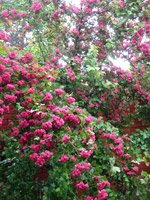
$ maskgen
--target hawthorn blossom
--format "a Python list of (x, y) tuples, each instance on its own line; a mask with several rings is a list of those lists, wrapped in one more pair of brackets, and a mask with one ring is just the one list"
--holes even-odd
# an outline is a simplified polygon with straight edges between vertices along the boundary
[(79, 190), (83, 190), (84, 191), (88, 189), (89, 187), (89, 186), (86, 182), (86, 184), (82, 181), (76, 184), (76, 188)]
[(69, 159), (70, 158), (66, 155), (62, 155), (60, 159), (59, 158), (59, 162), (64, 163), (66, 163)]

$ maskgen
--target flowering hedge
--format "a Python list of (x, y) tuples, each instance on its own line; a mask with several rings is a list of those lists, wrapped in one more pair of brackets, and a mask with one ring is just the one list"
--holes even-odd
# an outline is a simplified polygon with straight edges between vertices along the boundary
[[(19, 35), (30, 32), (32, 40), (37, 44), (25, 45), (20, 36), (21, 46), (9, 47), (14, 40), (9, 37), (14, 34), (11, 29), (7, 32), (0, 31), (0, 50), (3, 54), (0, 58), (0, 122), (3, 126), (3, 120), (12, 107), (15, 109), (15, 119), (10, 119), (8, 124), (9, 130), (1, 132), (5, 142), (4, 161), (2, 161), (4, 173), (2, 192), (2, 199), (21, 199), (23, 194), (25, 199), (76, 199), (97, 200), (130, 198), (136, 190), (140, 191), (136, 186), (141, 187), (138, 167), (136, 163), (143, 152), (137, 148), (129, 137), (130, 133), (124, 133), (123, 129), (130, 124), (141, 115), (140, 109), (147, 109), (150, 102), (150, 97), (147, 89), (142, 82), (147, 72), (146, 63), (149, 59), (148, 43), (141, 43), (144, 34), (149, 37), (149, 28), (147, 13), (140, 4), (129, 3), (122, 1), (117, 4), (114, 2), (94, 0), (81, 1), (80, 7), (65, 4), (61, 1), (31, 1), (25, 4), (27, 11), (23, 6), (24, 1), (14, 5), (10, 4), (10, 10), (3, 10), (1, 14), (2, 20), (2, 27), (9, 28), (22, 27), (23, 31)], [(132, 67), (128, 72), (113, 65), (109, 57), (127, 55), (128, 60)], [(43, 183), (37, 182), (38, 173), (39, 169), (46, 170), (46, 178), (43, 178)], [(147, 199), (147, 191), (141, 191), (141, 196)], [(142, 25), (138, 25), (134, 17), (143, 21)], [(129, 9), (130, 13), (124, 8), (128, 7), (133, 4), (134, 9)], [(134, 104), (134, 113), (130, 113), (130, 107)], [(147, 7), (147, 2), (143, 2), (142, 6)], [(141, 10), (143, 15), (139, 16), (138, 10)], [(144, 174), (145, 184), (148, 175)], [(121, 25), (122, 16), (126, 18)], [(39, 193), (34, 196), (35, 189)], [(112, 17), (109, 15), (116, 10)], [(72, 24), (69, 24), (68, 20), (72, 20)], [(49, 29), (50, 25), (52, 29), (52, 34)], [(129, 25), (126, 20), (131, 21)], [(132, 148), (136, 148), (134, 153)], [(145, 134), (147, 139), (147, 131)]]
[[(18, 57), (16, 52), (9, 52), (7, 57), (1, 57), (1, 66), (0, 64), (2, 82), (1, 80), (1, 121), (4, 115), (9, 112), (9, 106), (12, 105), (17, 109), (16, 120), (9, 122), (10, 135), (14, 141), (18, 143), (13, 156), (19, 156), (21, 160), (26, 157), (40, 167), (48, 164), (51, 168), (50, 172), (56, 176), (56, 171), (55, 166), (59, 166), (61, 171), (65, 174), (64, 182), (70, 180), (69, 187), (71, 191), (77, 192), (77, 196), (88, 196), (88, 190), (90, 195), (94, 195), (98, 192), (98, 198), (105, 199), (109, 196), (105, 188), (110, 186), (110, 182), (106, 181), (108, 176), (110, 180), (114, 178), (113, 171), (114, 165), (119, 166), (119, 170), (120, 170), (129, 176), (135, 176), (137, 171), (137, 167), (132, 166), (129, 161), (131, 167), (127, 168), (128, 164), (126, 160), (130, 158), (129, 154), (126, 153), (127, 149), (125, 144), (128, 140), (126, 136), (121, 138), (117, 129), (116, 129), (108, 123), (104, 122), (101, 117), (96, 119), (88, 114), (88, 112), (79, 108), (75, 98), (65, 93), (65, 92), (55, 81), (55, 80), (59, 73), (58, 71), (53, 69), (49, 66), (41, 67), (33, 61), (33, 56), (30, 54), (26, 54), (21, 57)], [(112, 170), (108, 169), (103, 163), (103, 156), (108, 159), (108, 165)], [(104, 170), (107, 175), (105, 178), (99, 176)], [(109, 163), (112, 158), (114, 163), (114, 164)], [(97, 186), (97, 191), (91, 190)], [(57, 180), (57, 176), (52, 178)], [(102, 157), (101, 151), (103, 151), (103, 155)], [(92, 185), (96, 181), (95, 186)]]

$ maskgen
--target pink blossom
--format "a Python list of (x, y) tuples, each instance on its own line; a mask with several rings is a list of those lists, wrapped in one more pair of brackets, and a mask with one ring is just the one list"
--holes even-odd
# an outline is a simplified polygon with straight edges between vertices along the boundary
[(105, 97), (102, 97), (100, 98), (101, 102), (105, 102)]
[(7, 84), (6, 89), (10, 91), (14, 91), (16, 89), (14, 85), (10, 84)]
[(118, 92), (118, 90), (116, 89), (113, 91), (116, 95)]
[(52, 123), (54, 127), (58, 129), (59, 128), (61, 128), (64, 124), (64, 120), (61, 118), (55, 115), (53, 115), (52, 118), (53, 118), (53, 122)]
[(74, 127), (75, 127), (81, 123), (81, 121), (78, 117), (73, 114), (69, 114), (69, 115), (64, 117), (64, 120), (70, 124)]
[(108, 194), (106, 190), (104, 189), (100, 191), (98, 191), (98, 200), (106, 200), (108, 198)]
[(78, 56), (75, 56), (74, 58), (74, 62), (80, 65), (81, 65), (82, 61)]
[(57, 96), (62, 96), (64, 94), (64, 90), (60, 89), (57, 89), (56, 88), (55, 93)]
[(20, 113), (20, 117), (28, 119), (26, 118), (29, 118), (31, 116), (31, 112), (29, 110), (25, 110), (27, 111), (24, 111)]
[(29, 88), (28, 93), (29, 94), (34, 94), (35, 90), (35, 88)]
[(17, 99), (18, 98), (14, 95), (6, 95), (8, 94), (4, 95), (4, 100), (5, 98), (6, 102), (11, 103), (15, 103)]
[(21, 81), (17, 81), (17, 85), (20, 86), (26, 85), (25, 84), (24, 80), (19, 80)]
[(75, 165), (76, 169), (78, 169), (83, 172), (86, 171), (88, 171), (90, 169), (91, 165), (90, 163), (82, 163), (84, 164), (79, 163)]
[(16, 15), (17, 13), (17, 11), (15, 10), (10, 10), (9, 14), (10, 13), (12, 15)]
[(55, 51), (57, 54), (60, 54), (60, 49), (57, 48)]
[(31, 27), (28, 25), (26, 25), (25, 28), (26, 30), (30, 30)]
[(70, 141), (70, 137), (66, 135), (64, 135), (62, 139), (62, 142), (66, 144)]
[(70, 158), (66, 155), (62, 155), (60, 159), (58, 160), (62, 163), (66, 163), (69, 159)]
[(15, 127), (13, 128), (12, 129), (11, 136), (13, 137), (17, 137), (19, 134), (19, 129)]
[(27, 128), (29, 125), (29, 124), (25, 118), (24, 120), (23, 120), (19, 122), (19, 126), (23, 129)]
[(71, 159), (73, 162), (77, 162), (75, 161), (77, 160), (75, 156), (72, 156)]
[(38, 14), (40, 10), (41, 11), (43, 8), (43, 7), (41, 3), (37, 1), (38, 2), (34, 2), (31, 8), (32, 11), (36, 14)]
[(18, 141), (21, 145), (23, 145), (27, 144), (28, 140), (27, 137), (23, 136), (22, 135)]
[(128, 159), (132, 156), (128, 154), (124, 154), (124, 158), (127, 159)]
[(99, 190), (105, 189), (103, 188), (105, 187), (110, 187), (110, 183), (107, 181), (102, 181), (104, 182), (97, 183), (97, 186)]
[(76, 36), (80, 35), (79, 34), (79, 32), (75, 27), (73, 30), (72, 28), (72, 33)]
[(89, 185), (88, 184), (84, 184), (84, 182), (80, 182), (76, 184), (76, 188), (79, 190), (83, 190), (84, 191), (88, 189), (89, 187)]
[(125, 167), (123, 169), (124, 173), (125, 172), (129, 171), (129, 168)]
[(1, 116), (4, 112), (4, 109), (2, 108), (0, 108), (0, 114)]
[(61, 14), (57, 11), (56, 11), (52, 14), (52, 18), (55, 19), (59, 18), (59, 14)]
[(94, 104), (92, 103), (88, 106), (91, 108), (95, 107), (94, 106)]
[(134, 167), (132, 170), (136, 173), (138, 173), (139, 169), (138, 167)]
[(128, 176), (135, 176), (135, 172), (130, 171), (126, 173)]
[(51, 62), (56, 63), (59, 58), (57, 57), (53, 57), (51, 60)]
[(45, 159), (41, 158), (43, 157), (38, 157), (36, 161), (36, 165), (39, 165), (37, 166), (42, 167), (45, 163), (46, 162)]
[(150, 24), (146, 23), (145, 27), (146, 29), (146, 33), (149, 37), (150, 35)]
[(10, 83), (11, 77), (10, 73), (6, 72), (4, 74), (3, 73), (1, 77), (3, 82), (4, 83)]
[(42, 123), (42, 128), (46, 130), (47, 131), (51, 129), (52, 127), (52, 123), (50, 121)]
[(12, 39), (10, 37), (3, 32), (0, 31), (0, 40), (2, 40), (6, 42), (8, 42)]
[(6, 69), (4, 65), (0, 64), (0, 73), (4, 72)]
[(29, 156), (29, 157), (31, 161), (36, 162), (39, 157), (37, 153), (34, 153)]
[(36, 146), (36, 144), (32, 144), (31, 146), (30, 144), (30, 148), (33, 150), (34, 153), (38, 153), (41, 149), (42, 148), (41, 145), (37, 144)]
[(3, 121), (2, 118), (0, 118), (0, 124), (1, 126)]
[(77, 178), (81, 176), (81, 172), (77, 169), (74, 169), (71, 173), (71, 175), (73, 178)]
[(43, 100), (43, 103), (46, 103), (52, 100), (53, 98), (52, 94), (49, 92), (48, 94), (47, 92)]
[(8, 54), (9, 58), (14, 59), (17, 57), (17, 52), (11, 52)]
[(34, 135), (38, 137), (40, 137), (44, 135), (45, 133), (46, 135), (46, 131), (43, 129), (37, 129), (34, 131)]
[(123, 139), (119, 137), (120, 138), (115, 139), (114, 142), (115, 144), (124, 143)]
[(88, 150), (82, 150), (79, 154), (80, 156), (84, 158), (88, 158), (92, 155), (93, 151), (92, 150), (86, 151)]
[(124, 8), (124, 2), (122, 1), (121, 0), (118, 4), (118, 5), (120, 8)]
[(85, 118), (86, 124), (90, 124), (94, 119), (94, 117), (90, 116), (89, 116)]
[(1, 14), (2, 18), (8, 17), (8, 11), (7, 10), (3, 10)]
[(68, 97), (67, 99), (67, 103), (70, 104), (74, 103), (76, 100), (76, 99), (72, 97)]
[(52, 157), (53, 153), (49, 152), (51, 151), (46, 150), (45, 152), (42, 152), (40, 157), (44, 159), (45, 161), (49, 161)]

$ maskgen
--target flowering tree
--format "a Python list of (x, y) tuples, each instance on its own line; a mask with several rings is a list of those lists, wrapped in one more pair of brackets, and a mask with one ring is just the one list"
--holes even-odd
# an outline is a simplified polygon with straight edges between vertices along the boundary
[[(75, 199), (98, 200), (128, 198), (136, 192), (138, 181), (140, 185), (139, 169), (134, 161), (138, 160), (138, 155), (132, 152), (134, 145), (129, 137), (129, 132), (124, 133), (123, 129), (141, 115), (142, 108), (146, 109), (150, 103), (149, 88), (145, 87), (143, 82), (148, 70), (146, 64), (149, 60), (149, 43), (142, 40), (148, 40), (150, 27), (147, 7), (149, 1), (119, 1), (83, 0), (79, 7), (68, 5), (60, 0), (30, 1), (26, 2), (24, 0), (12, 2), (1, 2), (2, 28), (5, 28), (6, 32), (0, 31), (1, 44), (0, 49), (2, 55), (0, 59), (0, 92), (0, 102), (1, 126), (7, 113), (14, 107), (16, 119), (10, 119), (8, 125), (10, 130), (4, 131), (3, 138), (7, 142), (4, 157), (11, 159), (10, 168), (5, 172), (5, 176), (2, 198), (9, 199), (15, 198), (21, 200), (23, 192), (25, 199)], [(43, 191), (35, 197), (33, 193), (38, 184), (34, 179), (38, 180), (35, 175), (38, 169), (46, 169), (47, 175), (46, 180), (36, 191)], [(126, 71), (113, 65), (112, 60), (120, 57), (126, 59), (131, 65), (130, 71)], [(21, 29), (19, 36), (21, 43), (13, 42), (13, 31), (17, 26)], [(27, 183), (24, 188), (24, 181), (20, 183), (20, 178), (25, 173), (27, 177)], [(148, 200), (147, 193), (139, 190), (144, 198)], [(14, 178), (19, 186), (15, 190), (13, 186)], [(23, 40), (30, 33), (29, 39)], [(134, 105), (131, 116), (130, 108)], [(30, 187), (30, 194), (26, 193)], [(10, 10), (6, 9), (9, 3)], [(147, 131), (144, 135), (147, 139)], [(29, 166), (28, 170), (23, 169)], [(33, 45), (30, 40), (34, 41)]]

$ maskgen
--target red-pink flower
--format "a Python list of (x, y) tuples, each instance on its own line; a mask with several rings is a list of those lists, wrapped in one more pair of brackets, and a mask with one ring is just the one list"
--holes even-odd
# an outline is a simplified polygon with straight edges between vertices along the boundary
[(85, 183), (81, 181), (82, 182), (80, 182), (76, 184), (76, 188), (79, 190), (83, 190), (84, 191), (88, 189), (89, 187), (90, 186), (86, 183), (85, 185)]
[(45, 163), (46, 162), (44, 158), (40, 157), (38, 157), (36, 161), (36, 165), (39, 165), (37, 166), (42, 167)]
[(98, 200), (106, 200), (108, 198), (108, 194), (106, 190), (104, 189), (100, 191), (98, 191)]
[(31, 8), (32, 11), (36, 14), (40, 12), (43, 8), (42, 4), (39, 2), (34, 2)]
[(82, 150), (79, 154), (80, 156), (84, 158), (88, 158), (92, 155), (93, 151), (92, 150), (86, 151), (88, 150)]
[(86, 124), (90, 124), (94, 119), (94, 117), (90, 116), (89, 116), (85, 118)]
[(79, 34), (79, 32), (75, 27), (73, 30), (72, 28), (72, 33), (76, 36), (80, 35)]
[(16, 89), (14, 85), (10, 84), (7, 84), (6, 89), (10, 91), (14, 91)]
[(90, 163), (85, 163), (83, 164), (79, 163), (75, 165), (76, 169), (78, 169), (83, 172), (86, 171), (88, 171), (90, 169), (91, 165)]
[(2, 18), (8, 17), (8, 15), (9, 15), (7, 10), (3, 10), (1, 14)]
[(11, 103), (15, 103), (17, 99), (18, 98), (14, 95), (7, 95), (7, 93), (4, 97), (4, 98), (6, 101), (7, 102)]
[(69, 159), (70, 158), (66, 155), (62, 155), (60, 159), (59, 158), (59, 162), (64, 163), (66, 163)]
[(46, 103), (52, 100), (53, 98), (52, 94), (50, 92), (46, 93), (46, 94), (43, 100), (43, 103)]
[(51, 129), (52, 127), (52, 123), (50, 121), (42, 123), (42, 128), (46, 130), (47, 131)]
[(56, 88), (55, 93), (57, 96), (62, 96), (64, 94), (64, 90), (60, 89), (57, 89)]
[(13, 128), (12, 129), (11, 136), (13, 137), (17, 137), (19, 134), (19, 129), (15, 127)]
[(132, 170), (136, 173), (138, 173), (139, 169), (138, 167), (134, 167)]
[(70, 137), (66, 135), (64, 135), (62, 139), (62, 142), (66, 144), (70, 141)]
[(37, 153), (34, 153), (29, 156), (29, 157), (31, 161), (36, 162), (39, 157)]
[(11, 52), (8, 54), (9, 58), (14, 59), (17, 57), (17, 52)]
[(70, 104), (74, 103), (76, 100), (76, 99), (72, 97), (68, 97), (67, 99), (67, 103)]
[(75, 169), (71, 172), (71, 176), (74, 178), (76, 178), (81, 176), (81, 172), (77, 169)]
[(44, 159), (46, 161), (50, 160), (52, 157), (53, 153), (49, 152), (51, 151), (46, 150), (45, 152), (42, 152), (40, 157)]

